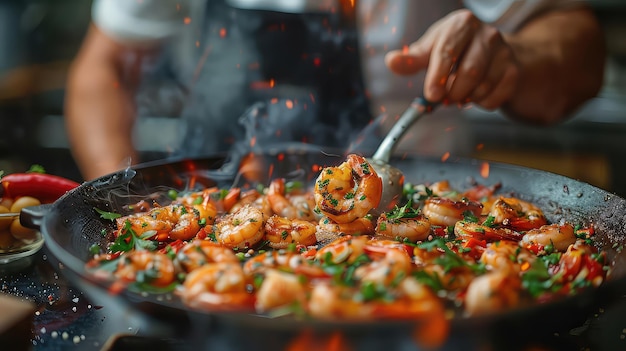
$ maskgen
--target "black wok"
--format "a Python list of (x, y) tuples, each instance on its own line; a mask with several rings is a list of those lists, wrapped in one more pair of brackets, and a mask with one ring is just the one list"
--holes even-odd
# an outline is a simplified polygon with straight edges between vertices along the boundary
[[(191, 311), (175, 298), (141, 294), (125, 291), (110, 293), (111, 281), (98, 280), (85, 270), (85, 264), (90, 258), (89, 248), (95, 243), (105, 243), (102, 231), (112, 229), (111, 221), (102, 219), (94, 209), (123, 213), (124, 207), (160, 190), (215, 185), (225, 186), (244, 185), (246, 181), (242, 176), (234, 180), (232, 175), (217, 169), (226, 159), (218, 155), (211, 158), (157, 162), (114, 173), (86, 183), (68, 193), (44, 211), (29, 214), (44, 235), (47, 252), (66, 268), (60, 271), (93, 298), (102, 301), (105, 308), (109, 304), (121, 304), (147, 317), (144, 333), (183, 338), (186, 346), (211, 348), (229, 346), (233, 349), (286, 349), (313, 335), (318, 349), (322, 349), (341, 332), (341, 343), (352, 349), (418, 349), (423, 345), (415, 342), (414, 333), (424, 322), (328, 322), (295, 320), (287, 317), (275, 318), (238, 313), (212, 313)], [(483, 179), (484, 161), (469, 159), (441, 160), (419, 157), (391, 160), (392, 164), (404, 172), (408, 182), (419, 183), (448, 179), (454, 188), (465, 189), (477, 182), (487, 185), (501, 183), (500, 193), (511, 194), (536, 203), (543, 209), (550, 221), (565, 219), (578, 223), (592, 221), (596, 229), (595, 244), (608, 252), (612, 268), (609, 279), (601, 287), (554, 302), (481, 317), (454, 317), (450, 324), (449, 336), (442, 349), (471, 349), (488, 347), (509, 350), (523, 347), (528, 341), (582, 325), (600, 303), (616, 299), (626, 292), (626, 257), (620, 251), (626, 240), (626, 200), (585, 183), (554, 174), (505, 164), (489, 163), (489, 176)], [(263, 161), (266, 178), (283, 176), (308, 181), (316, 178), (315, 165), (334, 165), (344, 161), (344, 156), (296, 149), (282, 152), (257, 154), (257, 159)]]

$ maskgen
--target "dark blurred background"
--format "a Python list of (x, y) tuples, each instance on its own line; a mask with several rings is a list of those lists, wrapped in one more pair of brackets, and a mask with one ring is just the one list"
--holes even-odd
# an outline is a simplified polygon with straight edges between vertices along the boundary
[[(599, 96), (584, 106), (571, 121), (553, 128), (535, 128), (512, 123), (496, 113), (489, 113), (475, 109), (457, 110), (444, 109), (420, 122), (412, 133), (413, 137), (400, 146), (400, 152), (412, 152), (441, 156), (448, 152), (453, 155), (513, 163), (546, 170), (576, 178), (621, 195), (626, 196), (626, 116), (626, 35), (626, 1), (620, 0), (609, 1), (596, 0), (590, 2), (604, 26), (609, 54), (607, 61), (605, 85)], [(70, 154), (63, 123), (63, 103), (66, 74), (71, 60), (77, 51), (89, 23), (91, 2), (82, 0), (0, 0), (0, 131), (0, 168), (7, 172), (25, 171), (33, 164), (41, 164), (48, 172), (78, 180), (82, 179)], [(177, 118), (165, 116), (142, 116), (135, 134), (136, 142), (144, 160), (163, 158), (178, 143), (176, 130)], [(389, 110), (402, 110), (408, 101), (389, 102)]]

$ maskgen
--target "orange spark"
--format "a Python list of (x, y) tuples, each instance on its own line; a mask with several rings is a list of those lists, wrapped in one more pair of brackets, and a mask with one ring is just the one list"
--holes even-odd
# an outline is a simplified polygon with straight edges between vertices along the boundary
[(220, 37), (222, 38), (226, 37), (227, 33), (227, 32), (226, 28), (221, 28), (219, 32)]
[(200, 42), (198, 41), (196, 41), (195, 44), (196, 47), (199, 47), (200, 46)]
[(321, 63), (321, 59), (318, 57), (317, 57), (313, 59), (313, 63), (315, 67), (319, 67)]
[(449, 152), (445, 152), (442, 157), (441, 160), (443, 162), (447, 161), (449, 159), (450, 155), (450, 153)]
[(253, 147), (255, 146), (256, 142), (256, 137), (253, 136), (250, 140), (250, 146)]
[(272, 79), (270, 79), (270, 86), (272, 89), (275, 85), (275, 81), (272, 77)]
[(278, 98), (273, 98), (269, 101), (273, 104), (276, 104), (278, 102)]
[(279, 153), (277, 156), (278, 161), (282, 161), (280, 162), (284, 161), (285, 157), (285, 154), (283, 153)]
[(479, 151), (483, 150), (484, 146), (484, 144), (480, 143), (476, 145), (476, 150)]
[(489, 176), (490, 167), (488, 162), (484, 162), (481, 164), (480, 171), (480, 175), (484, 178), (488, 178)]
[(286, 100), (285, 105), (288, 109), (293, 109), (293, 107), (294, 105), (292, 100)]
[(191, 18), (189, 17), (185, 17), (183, 21), (185, 25), (187, 25), (191, 23)]

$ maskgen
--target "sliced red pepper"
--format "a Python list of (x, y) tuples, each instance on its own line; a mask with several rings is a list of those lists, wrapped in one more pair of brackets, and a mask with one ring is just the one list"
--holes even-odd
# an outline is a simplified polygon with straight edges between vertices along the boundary
[(43, 203), (49, 203), (55, 201), (67, 192), (81, 185), (74, 181), (55, 175), (40, 173), (14, 173), (2, 177), (1, 181), (3, 193), (2, 197), (15, 198), (23, 196), (31, 196), (37, 198)]

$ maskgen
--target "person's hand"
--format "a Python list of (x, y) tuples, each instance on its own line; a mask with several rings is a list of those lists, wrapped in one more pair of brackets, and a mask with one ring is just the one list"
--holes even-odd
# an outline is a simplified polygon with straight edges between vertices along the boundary
[(392, 72), (403, 75), (410, 75), (427, 68), (424, 84), (424, 96), (428, 101), (464, 104), (471, 102), (487, 109), (496, 109), (511, 98), (516, 90), (519, 73), (519, 66), (510, 47), (496, 28), (482, 22), (468, 10), (460, 10), (449, 14), (431, 26), (420, 39), (406, 48), (388, 53), (385, 59), (387, 65)]

